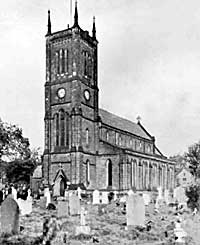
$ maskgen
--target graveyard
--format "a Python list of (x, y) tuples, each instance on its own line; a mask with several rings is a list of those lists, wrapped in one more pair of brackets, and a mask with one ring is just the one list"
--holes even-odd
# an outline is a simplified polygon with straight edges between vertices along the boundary
[[(13, 234), (5, 233), (1, 232), (0, 244), (17, 244), (21, 245), (36, 244), (66, 244), (70, 245), (87, 244), (136, 244), (140, 245), (173, 244), (200, 244), (200, 237), (199, 233), (200, 225), (200, 215), (192, 213), (188, 208), (177, 208), (177, 206), (167, 204), (166, 200), (163, 200), (159, 193), (155, 201), (144, 195), (139, 195), (130, 190), (126, 196), (116, 197), (109, 202), (105, 194), (101, 196), (101, 202), (98, 198), (98, 193), (93, 193), (93, 195), (86, 198), (79, 199), (76, 192), (67, 197), (60, 197), (55, 200), (48, 196), (48, 190), (45, 195), (39, 199), (32, 199), (29, 197), (22, 205), (17, 198), (16, 204), (14, 198), (7, 198), (1, 206), (1, 231), (7, 231), (8, 223), (13, 224), (14, 230)], [(176, 235), (185, 233), (184, 243), (178, 243)], [(50, 228), (44, 228), (45, 221)], [(180, 199), (182, 202), (183, 198), (181, 195)], [(30, 201), (32, 205), (30, 208)]]

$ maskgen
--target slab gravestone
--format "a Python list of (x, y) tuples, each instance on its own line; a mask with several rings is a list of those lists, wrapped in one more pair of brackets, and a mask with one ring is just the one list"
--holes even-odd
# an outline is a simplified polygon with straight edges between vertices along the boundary
[(96, 205), (94, 204), (99, 204), (100, 203), (100, 199), (99, 192), (98, 190), (94, 190), (93, 193), (93, 204)]
[(80, 187), (77, 188), (77, 193), (80, 200), (82, 199), (81, 196), (82, 191)]
[(100, 197), (102, 205), (103, 204), (108, 204), (109, 203), (108, 196), (108, 192), (102, 192)]
[(143, 197), (135, 193), (131, 194), (130, 194), (127, 199), (127, 203), (126, 207), (127, 211), (126, 210), (127, 225), (128, 227), (135, 226), (144, 226), (145, 220), (145, 207)]
[(19, 207), (17, 203), (13, 198), (9, 197), (3, 201), (1, 208), (1, 233), (16, 234), (19, 232)]
[(39, 204), (40, 208), (45, 209), (46, 208), (47, 198), (45, 196), (41, 196), (43, 197), (40, 197)]
[(80, 218), (80, 226), (76, 226), (76, 231), (75, 235), (84, 234), (88, 235), (90, 234), (90, 230), (91, 230), (89, 226), (87, 225), (86, 224), (86, 216), (87, 212), (86, 212), (84, 207), (81, 207)]
[(150, 195), (147, 193), (143, 193), (143, 198), (145, 206), (148, 206), (151, 201)]
[(69, 209), (70, 215), (79, 215), (80, 213), (80, 208), (81, 210), (80, 204), (80, 200), (78, 196), (74, 193), (73, 192), (71, 196), (69, 196)]
[(50, 202), (51, 204), (51, 194), (48, 187), (47, 188), (46, 187), (44, 191), (44, 195), (46, 198), (46, 206), (47, 208)]
[(12, 195), (14, 200), (16, 201), (17, 199), (17, 190), (13, 187), (11, 187), (12, 191)]
[(58, 201), (57, 210), (57, 216), (58, 218), (68, 216), (69, 214), (69, 203), (68, 201), (60, 200)]

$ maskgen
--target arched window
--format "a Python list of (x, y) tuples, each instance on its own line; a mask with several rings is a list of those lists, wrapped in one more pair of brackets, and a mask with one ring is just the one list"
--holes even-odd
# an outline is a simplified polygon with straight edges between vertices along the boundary
[(107, 129), (106, 134), (106, 141), (109, 141), (109, 131)]
[(86, 143), (88, 146), (89, 142), (89, 129), (87, 127), (86, 132)]
[(88, 159), (86, 162), (86, 184), (89, 185), (90, 183), (90, 163)]
[(56, 52), (55, 63), (56, 73), (59, 74), (60, 72), (60, 56), (59, 52)]
[(59, 116), (57, 113), (55, 116), (55, 121), (56, 135), (56, 146), (60, 145), (59, 144)]
[(64, 112), (62, 109), (60, 112), (60, 145), (63, 146), (64, 146), (65, 142), (65, 117)]
[(84, 52), (84, 75), (87, 76), (87, 52)]
[(112, 163), (110, 159), (108, 160), (107, 161), (107, 170), (108, 182), (108, 186), (110, 186), (111, 188), (112, 184)]
[(69, 52), (67, 48), (65, 51), (65, 72), (69, 72)]
[(121, 147), (122, 145), (122, 136), (120, 134), (118, 138), (119, 140), (118, 141), (120, 142), (118, 142)]
[(135, 165), (133, 160), (131, 160), (131, 186), (134, 187), (135, 187)]
[(69, 115), (70, 114), (66, 113), (66, 147), (69, 148)]
[(61, 67), (61, 73), (65, 73), (65, 51), (63, 48), (61, 51), (61, 64), (62, 62)]
[(115, 142), (117, 146), (119, 143), (119, 133), (117, 131), (115, 134)]

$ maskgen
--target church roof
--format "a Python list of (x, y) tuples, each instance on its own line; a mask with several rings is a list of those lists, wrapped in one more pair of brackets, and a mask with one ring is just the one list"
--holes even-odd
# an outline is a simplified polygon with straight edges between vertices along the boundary
[(139, 124), (135, 123), (131, 121), (118, 116), (103, 109), (99, 109), (99, 114), (103, 123), (115, 128), (122, 130), (143, 138), (150, 140), (152, 140), (152, 138), (150, 134)]

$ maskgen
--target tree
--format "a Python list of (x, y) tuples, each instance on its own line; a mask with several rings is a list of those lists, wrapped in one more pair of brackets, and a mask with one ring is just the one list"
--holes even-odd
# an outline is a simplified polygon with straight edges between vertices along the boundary
[(0, 119), (0, 161), (11, 161), (16, 159), (20, 159), (22, 160), (30, 157), (31, 153), (29, 146), (29, 141), (27, 138), (23, 137), (22, 130), (22, 129), (15, 125), (13, 125), (3, 122)]
[(21, 180), (29, 182), (30, 176), (33, 172), (37, 165), (40, 160), (39, 148), (31, 151), (30, 147), (29, 140), (23, 136), (22, 129), (15, 125), (13, 125), (0, 121), (0, 172), (5, 172), (6, 175), (9, 182), (13, 182), (13, 183), (17, 182)]
[(200, 140), (199, 142), (192, 145), (188, 148), (188, 152), (186, 153), (186, 157), (188, 164), (189, 162), (189, 167), (191, 171), (191, 172), (196, 178), (200, 178)]

